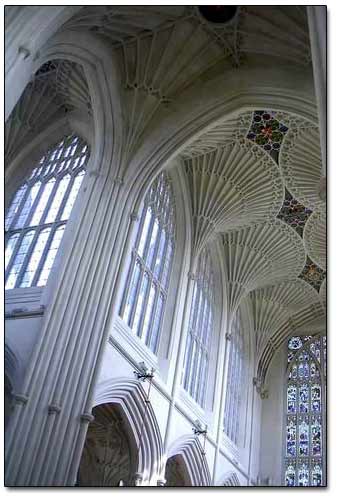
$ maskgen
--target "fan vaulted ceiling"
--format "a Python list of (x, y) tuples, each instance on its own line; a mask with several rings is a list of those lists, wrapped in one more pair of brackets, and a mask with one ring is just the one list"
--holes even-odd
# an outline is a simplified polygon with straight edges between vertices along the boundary
[[(326, 302), (326, 223), (325, 206), (318, 197), (318, 186), (321, 175), (319, 131), (317, 125), (291, 113), (281, 112), (277, 109), (249, 109), (221, 119), (190, 141), (180, 154), (189, 193), (192, 212), (193, 250), (196, 256), (206, 244), (219, 244), (223, 254), (223, 262), (228, 282), (228, 309), (233, 313), (244, 297), (254, 309), (254, 327), (259, 354), (261, 375), (265, 374), (274, 352), (294, 328), (289, 324), (305, 325), (325, 315), (322, 303)], [(180, 95), (227, 71), (243, 66), (253, 65), (255, 60), (278, 63), (289, 62), (306, 67), (310, 66), (310, 48), (305, 6), (242, 6), (228, 23), (212, 23), (205, 20), (196, 6), (89, 6), (83, 8), (63, 26), (64, 30), (89, 32), (110, 47), (118, 59), (122, 84), (125, 170), (154, 118), (163, 109), (169, 109)], [(21, 149), (50, 122), (75, 109), (83, 110), (90, 120), (93, 112), (88, 84), (82, 67), (72, 62), (57, 60), (44, 65), (29, 84), (6, 124), (6, 158), (9, 163)], [(264, 322), (261, 318), (261, 309), (268, 310)]]

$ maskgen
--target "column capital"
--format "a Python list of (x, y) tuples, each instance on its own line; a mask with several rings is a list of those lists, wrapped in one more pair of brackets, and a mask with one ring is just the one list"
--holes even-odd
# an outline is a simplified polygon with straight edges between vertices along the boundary
[(135, 486), (140, 486), (143, 479), (143, 475), (140, 473), (136, 473), (134, 477), (135, 481)]
[(114, 177), (113, 183), (116, 185), (122, 186), (124, 183), (124, 179), (121, 177), (116, 177), (115, 179)]
[(90, 413), (86, 412), (84, 413), (82, 413), (80, 417), (81, 421), (81, 422), (85, 423), (89, 423), (88, 424), (93, 421), (95, 417)]
[(49, 404), (48, 409), (48, 413), (51, 414), (56, 413), (54, 414), (59, 414), (61, 411), (61, 406), (55, 403), (56, 404)]
[(27, 395), (18, 393), (13, 393), (12, 397), (15, 403), (15, 404), (19, 404), (24, 405), (26, 404), (29, 398)]
[(189, 279), (193, 281), (197, 280), (197, 275), (191, 271), (189, 271), (188, 274), (187, 273)]
[(132, 211), (134, 212), (131, 212), (130, 216), (130, 220), (133, 222), (134, 221), (139, 221), (139, 216), (137, 212), (136, 211)]

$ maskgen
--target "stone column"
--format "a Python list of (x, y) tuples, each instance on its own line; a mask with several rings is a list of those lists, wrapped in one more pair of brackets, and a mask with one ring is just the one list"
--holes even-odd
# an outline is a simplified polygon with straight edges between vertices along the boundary
[(15, 408), (6, 439), (6, 486), (61, 486), (74, 484), (77, 470), (72, 464), (73, 456), (79, 457), (77, 449), (83, 447), (91, 409), (90, 390), (98, 359), (105, 347), (108, 333), (108, 317), (111, 312), (110, 305), (117, 274), (119, 257), (123, 250), (124, 239), (130, 220), (123, 215), (127, 199), (122, 185), (110, 177), (88, 176), (87, 193), (83, 197), (83, 205), (76, 210), (77, 217), (67, 229), (73, 230), (73, 245), (63, 259), (63, 265), (60, 269), (59, 279), (52, 300), (47, 309), (42, 330), (27, 370), (22, 392), (17, 394), (18, 403)]
[(322, 159), (322, 178), (319, 187), (320, 196), (324, 201), (326, 197), (326, 149), (327, 117), (326, 74), (326, 62), (327, 58), (326, 51), (327, 23), (327, 10), (326, 6), (307, 6), (308, 23), (309, 27), (313, 71), (316, 97), (320, 132), (320, 136)]
[(44, 6), (7, 6), (5, 12), (5, 92), (6, 96), (5, 107), (5, 119), (7, 119), (18, 101), (32, 75), (33, 68), (39, 56), (39, 50), (56, 31), (73, 15), (82, 7), (80, 6)]

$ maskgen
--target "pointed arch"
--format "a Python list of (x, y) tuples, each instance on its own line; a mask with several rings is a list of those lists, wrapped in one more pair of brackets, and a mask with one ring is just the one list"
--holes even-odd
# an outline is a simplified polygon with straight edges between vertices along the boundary
[(239, 479), (236, 473), (232, 471), (229, 471), (224, 474), (219, 480), (217, 485), (219, 486), (230, 487), (234, 487), (241, 486)]
[[(146, 403), (146, 394), (141, 382), (132, 379), (118, 378), (111, 381), (110, 379), (99, 384), (96, 389), (96, 394), (94, 398), (94, 406), (109, 403), (113, 403), (117, 404), (127, 420), (134, 439), (135, 444), (139, 452), (137, 466), (137, 473), (141, 478), (141, 485), (156, 485), (157, 481), (161, 476), (162, 472), (163, 452), (163, 446), (160, 431), (153, 408), (150, 403)], [(146, 416), (145, 415), (145, 407), (147, 407)]]
[(8, 344), (5, 344), (4, 353), (4, 371), (6, 378), (7, 378), (12, 390), (15, 389), (20, 371), (20, 367), (18, 358), (14, 351), (10, 347)]
[(183, 436), (174, 442), (168, 450), (167, 459), (180, 454), (186, 466), (191, 482), (191, 486), (210, 486), (211, 482), (211, 477), (207, 462), (199, 439), (195, 436)]

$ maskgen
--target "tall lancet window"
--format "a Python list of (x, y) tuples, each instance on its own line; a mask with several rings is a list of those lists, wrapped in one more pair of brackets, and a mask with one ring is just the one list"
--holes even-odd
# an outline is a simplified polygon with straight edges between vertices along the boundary
[(61, 242), (66, 224), (69, 217), (85, 173), (85, 167), (89, 157), (89, 148), (79, 137), (73, 135), (65, 138), (55, 146), (50, 148), (46, 154), (42, 157), (30, 175), (17, 191), (12, 201), (5, 218), (6, 239), (5, 260), (5, 289), (11, 289), (19, 287), (45, 286), (54, 262), (57, 251)]
[(284, 477), (286, 486), (324, 486), (324, 456), (325, 452), (323, 435), (325, 418), (326, 380), (326, 337), (302, 336), (304, 337), (292, 337), (288, 342), (287, 388), (286, 399), (286, 424), (285, 447), (285, 472)]
[(132, 251), (131, 261), (120, 312), (122, 318), (142, 341), (155, 353), (157, 352), (160, 332), (162, 324), (175, 248), (175, 212), (174, 199), (169, 177), (164, 171), (156, 178), (146, 196), (141, 216), (140, 223), (135, 245)]
[(211, 259), (209, 251), (204, 249), (199, 258), (194, 287), (193, 292), (191, 309), (185, 353), (183, 376), (183, 384), (184, 388), (199, 405), (204, 408), (209, 366), (213, 327), (214, 325), (214, 280)]
[(227, 385), (226, 390), (225, 409), (223, 422), (224, 432), (229, 439), (237, 446), (239, 442), (239, 436), (241, 416), (241, 411), (243, 399), (245, 392), (245, 385), (247, 385), (245, 381), (245, 367), (246, 363), (244, 353), (244, 343), (240, 317), (240, 313), (237, 311), (232, 323), (230, 352), (229, 357)]

